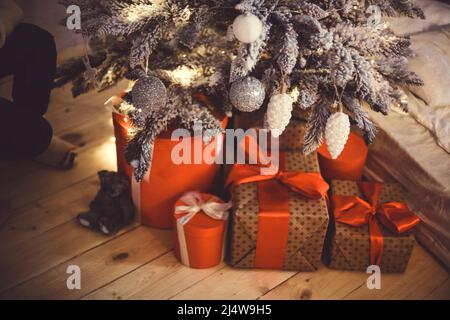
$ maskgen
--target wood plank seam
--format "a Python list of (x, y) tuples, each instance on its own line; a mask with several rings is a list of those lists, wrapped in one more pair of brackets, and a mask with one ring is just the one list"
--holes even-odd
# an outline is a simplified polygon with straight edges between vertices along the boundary
[(439, 289), (443, 286), (447, 284), (445, 283), (450, 280), (450, 277), (447, 278), (447, 279), (443, 281), (437, 286), (430, 291), (425, 298), (432, 295)]
[(437, 287), (432, 290), (429, 294), (425, 296), (425, 300), (434, 295), (434, 293), (440, 289), (442, 287), (446, 286), (448, 281), (450, 281), (450, 277), (448, 277), (445, 281), (441, 281), (443, 282)]
[(288, 278), (283, 281), (279, 283), (268, 291), (256, 298), (258, 299), (255, 300), (259, 300), (265, 296), (272, 291), (285, 284), (294, 277), (300, 274), (302, 272), (298, 271), (300, 272), (297, 272)]
[(215, 275), (225, 269), (228, 265), (225, 263), (223, 267), (209, 275), (202, 279), (193, 283), (187, 287), (173, 295), (168, 298), (167, 300), (172, 300), (172, 299), (180, 294), (185, 291), (188, 290), (199, 283), (204, 281), (209, 278)]
[[(28, 209), (32, 206), (34, 205), (32, 204), (27, 204), (22, 207), (13, 209), (8, 213), (8, 211), (7, 210), (8, 217), (9, 218), (5, 220), (0, 222), (0, 228), (3, 228), (5, 224), (9, 221), (12, 215), (14, 215), (16, 219), (21, 217), (19, 216), (26, 214)], [(81, 184), (98, 175), (94, 175), (88, 176), (88, 177), (78, 182), (76, 182), (60, 189), (57, 193), (58, 194), (66, 191), (74, 186), (78, 184)], [(50, 194), (43, 197), (36, 201), (34, 202), (44, 201), (57, 195), (53, 194)], [(46, 231), (51, 230), (50, 228)], [(65, 223), (69, 221), (71, 220), (64, 222)]]
[[(104, 138), (95, 142), (95, 145), (92, 145), (92, 147), (88, 149), (84, 150), (84, 153), (87, 153), (88, 151), (89, 150), (99, 146), (103, 144), (108, 141), (109, 138)], [(39, 200), (36, 199), (33, 199), (20, 204), (20, 205), (10, 210), (14, 210), (18, 209), (23, 208), (28, 205), (30, 205), (35, 202)], [(41, 198), (49, 196), (54, 193), (50, 192), (49, 193), (45, 193), (38, 199), (43, 199)], [(82, 180), (83, 180), (87, 177), (85, 177), (80, 180), (76, 180), (72, 185), (81, 181)], [(17, 187), (17, 185), (13, 186), (16, 187)]]
[(116, 281), (125, 277), (132, 273), (137, 271), (142, 268), (154, 261), (171, 252), (173, 252), (173, 249), (165, 252), (147, 261), (141, 265), (131, 270), (112, 280), (84, 294), (77, 299), (81, 300), (97, 291), (106, 287), (110, 285)]
[(100, 243), (93, 246), (88, 249), (69, 257), (61, 262), (57, 263), (58, 264), (51, 265), (46, 268), (42, 270), (38, 273), (23, 280), (18, 282), (11, 286), (3, 288), (4, 289), (0, 290), (0, 294), (3, 294), (9, 290), (22, 285), (29, 281), (42, 275), (50, 270), (66, 263), (69, 261), (74, 259), (103, 245), (112, 241), (113, 240), (138, 228), (141, 225), (135, 225), (137, 226), (133, 226), (119, 234), (113, 236), (109, 238), (108, 237), (106, 241)]
[(365, 283), (363, 282), (362, 284), (357, 287), (356, 287), (343, 296), (342, 300), (343, 299), (344, 300), (345, 299), (352, 294), (364, 286)]

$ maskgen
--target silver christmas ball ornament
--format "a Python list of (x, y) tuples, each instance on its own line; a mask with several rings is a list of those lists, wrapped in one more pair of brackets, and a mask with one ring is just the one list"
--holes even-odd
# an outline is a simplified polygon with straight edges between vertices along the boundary
[(231, 102), (235, 108), (243, 112), (251, 112), (256, 110), (260, 108), (264, 101), (265, 97), (265, 89), (262, 83), (257, 79), (253, 77), (246, 77), (242, 79), (237, 81), (232, 84), (230, 89), (229, 96)]
[(132, 98), (133, 104), (135, 108), (140, 109), (144, 111), (156, 111), (160, 109), (166, 105), (167, 99), (167, 91), (165, 86), (160, 79), (153, 76), (146, 76), (137, 80), (132, 89)]

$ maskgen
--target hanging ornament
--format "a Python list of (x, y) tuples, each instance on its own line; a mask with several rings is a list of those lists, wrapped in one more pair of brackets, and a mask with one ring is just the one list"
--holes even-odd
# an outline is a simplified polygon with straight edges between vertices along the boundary
[(82, 61), (85, 67), (85, 74), (84, 72), (85, 77), (93, 86), (97, 91), (100, 87), (97, 80), (97, 70), (94, 68), (92, 66), (90, 62), (89, 55), (86, 54), (83, 58), (82, 56)]
[(343, 111), (339, 111), (330, 116), (327, 122), (325, 132), (325, 137), (328, 151), (333, 159), (337, 159), (342, 152), (348, 139), (350, 132), (350, 121), (348, 115), (342, 112)]
[(285, 93), (279, 93), (272, 96), (268, 105), (266, 117), (266, 121), (268, 129), (270, 130), (273, 137), (277, 138), (282, 134), (289, 123), (291, 117), (293, 106), (293, 99), (289, 94)]
[(82, 61), (85, 68), (84, 75), (85, 79), (86, 79), (93, 85), (94, 89), (98, 90), (100, 89), (100, 85), (97, 79), (97, 71), (96, 69), (92, 67), (89, 56), (89, 39), (84, 36), (82, 36), (83, 43), (84, 49), (84, 56), (82, 57)]
[(131, 91), (132, 97), (132, 101), (135, 108), (142, 110), (152, 111), (156, 111), (160, 109), (166, 105), (167, 99), (167, 92), (165, 87), (161, 80), (153, 76), (149, 76), (147, 75), (137, 80)]
[(260, 108), (264, 101), (265, 97), (265, 89), (262, 83), (258, 79), (249, 76), (237, 81), (232, 84), (230, 89), (229, 96), (231, 102), (235, 108), (243, 112), (251, 112), (256, 110)]
[(253, 14), (249, 13), (245, 13), (237, 16), (233, 23), (233, 32), (235, 36), (240, 42), (245, 43), (252, 43), (256, 41), (261, 35), (263, 30), (263, 24), (259, 18)]

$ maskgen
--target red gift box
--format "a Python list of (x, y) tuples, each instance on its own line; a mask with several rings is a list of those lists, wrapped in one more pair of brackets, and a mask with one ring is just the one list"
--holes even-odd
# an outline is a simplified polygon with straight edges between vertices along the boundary
[(193, 268), (209, 268), (217, 265), (223, 260), (224, 248), (228, 219), (228, 211), (232, 205), (225, 203), (218, 197), (208, 194), (196, 192), (189, 192), (184, 195), (176, 202), (173, 220), (176, 232), (174, 232), (175, 244), (175, 253), (177, 257), (183, 264)]
[(343, 151), (337, 159), (333, 159), (328, 151), (325, 140), (318, 150), (318, 157), (322, 176), (327, 180), (348, 180), (357, 181), (361, 180), (363, 171), (368, 153), (368, 149), (363, 138), (355, 133), (351, 132)]
[[(160, 135), (154, 142), (154, 153), (150, 171), (142, 182), (138, 183), (132, 176), (132, 169), (125, 159), (125, 151), (128, 138), (130, 125), (126, 116), (113, 112), (113, 122), (116, 141), (118, 171), (127, 175), (131, 180), (133, 199), (140, 215), (142, 224), (152, 227), (166, 229), (170, 229), (172, 225), (173, 205), (182, 194), (191, 190), (209, 193), (214, 191), (220, 168), (220, 164), (174, 164), (171, 157), (172, 150), (180, 141), (172, 141), (168, 130)], [(213, 144), (215, 145), (213, 153), (218, 152), (223, 144), (223, 134), (220, 142), (215, 138), (208, 144), (203, 143), (202, 136), (189, 137), (192, 150), (195, 145), (201, 145), (203, 150)], [(224, 117), (221, 122), (222, 128), (226, 128), (228, 118)]]

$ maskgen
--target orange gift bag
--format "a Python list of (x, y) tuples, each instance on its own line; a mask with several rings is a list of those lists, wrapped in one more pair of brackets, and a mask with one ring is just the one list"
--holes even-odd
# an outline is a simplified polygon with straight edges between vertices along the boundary
[(228, 211), (231, 207), (231, 203), (225, 203), (217, 197), (212, 195), (196, 192), (188, 192), (181, 197), (175, 204), (175, 211), (173, 217), (173, 221), (176, 231), (174, 232), (175, 242), (175, 253), (177, 257), (183, 264), (192, 268), (209, 268), (217, 265), (223, 260), (224, 248), (228, 218)]
[(327, 149), (325, 140), (318, 150), (318, 157), (322, 176), (327, 180), (348, 180), (357, 181), (361, 180), (363, 171), (368, 153), (368, 149), (363, 138), (355, 133), (351, 132), (348, 140), (343, 151), (337, 159), (333, 159)]
[[(113, 122), (116, 141), (118, 171), (125, 174), (130, 178), (131, 182), (133, 200), (140, 215), (142, 224), (152, 227), (164, 229), (170, 229), (172, 225), (173, 205), (182, 194), (191, 190), (197, 190), (201, 192), (212, 192), (215, 186), (216, 178), (219, 177), (220, 164), (208, 164), (204, 163), (198, 164), (174, 164), (171, 157), (172, 149), (180, 142), (171, 140), (169, 131), (162, 134), (155, 140), (153, 157), (150, 171), (141, 183), (137, 183), (132, 174), (132, 169), (125, 159), (125, 152), (130, 125), (126, 116), (113, 112)], [(208, 144), (203, 143), (201, 135), (184, 139), (190, 139), (191, 150), (194, 150), (194, 145), (201, 145), (203, 150), (213, 144), (213, 153), (221, 152), (223, 144), (223, 136), (214, 139)], [(226, 128), (228, 118), (224, 118), (221, 122), (222, 127)]]

